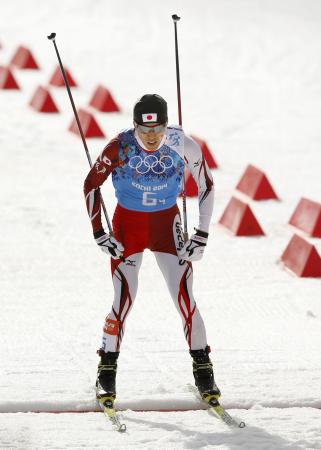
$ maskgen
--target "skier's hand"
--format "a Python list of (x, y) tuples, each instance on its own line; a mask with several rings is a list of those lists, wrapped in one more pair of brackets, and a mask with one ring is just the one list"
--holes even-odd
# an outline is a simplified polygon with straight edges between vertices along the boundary
[(122, 257), (122, 253), (124, 249), (123, 245), (112, 236), (106, 233), (105, 233), (98, 237), (95, 237), (95, 240), (98, 245), (101, 249), (101, 250), (109, 255), (114, 259), (118, 259)]
[(194, 230), (197, 232), (190, 237), (182, 248), (178, 252), (178, 257), (186, 261), (197, 261), (201, 259), (203, 255), (205, 247), (207, 243), (208, 233), (202, 231), (197, 229)]

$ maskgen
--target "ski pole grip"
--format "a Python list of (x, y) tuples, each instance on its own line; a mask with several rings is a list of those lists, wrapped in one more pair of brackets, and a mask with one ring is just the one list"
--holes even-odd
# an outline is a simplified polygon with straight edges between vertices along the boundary
[(52, 40), (56, 37), (56, 33), (52, 33), (48, 36), (46, 37), (50, 40)]

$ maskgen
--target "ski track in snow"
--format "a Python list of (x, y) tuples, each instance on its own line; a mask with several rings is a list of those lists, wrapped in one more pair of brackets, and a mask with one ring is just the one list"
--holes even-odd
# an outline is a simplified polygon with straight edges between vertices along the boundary
[[(293, 408), (292, 410), (258, 409), (242, 412), (242, 418), (246, 420), (248, 426), (244, 429), (236, 429), (230, 430), (206, 412), (149, 413), (141, 413), (127, 412), (122, 414), (128, 426), (128, 430), (124, 435), (108, 430), (102, 418), (102, 414), (65, 414), (61, 415), (41, 414), (8, 414), (2, 419), (0, 432), (2, 449), (16, 449), (31, 448), (35, 450), (42, 449), (80, 449), (84, 448), (97, 449), (109, 448), (113, 450), (118, 448), (133, 449), (141, 448), (184, 449), (188, 448), (199, 449), (210, 448), (224, 450), (244, 449), (248, 450), (267, 449), (283, 450), (320, 449), (319, 430), (316, 424), (320, 419), (321, 412), (315, 409)], [(240, 411), (231, 411), (237, 415)]]
[[(18, 44), (30, 45), (42, 71), (13, 71), (23, 90), (14, 92), (0, 90), (0, 202), (1, 206), (0, 261), (1, 334), (0, 407), (0, 449), (30, 450), (45, 449), (157, 449), (321, 449), (321, 359), (320, 354), (321, 322), (321, 280), (295, 278), (277, 263), (295, 230), (286, 224), (301, 196), (321, 202), (320, 170), (321, 74), (321, 6), (318, 0), (263, 0), (163, 1), (156, 4), (142, 0), (138, 4), (123, 0), (98, 1), (72, 0), (60, 5), (58, 14), (50, 1), (31, 0), (25, 5), (15, 0), (0, 5), (0, 65), (7, 64)], [(46, 83), (57, 63), (54, 51), (46, 36), (54, 30), (64, 64), (70, 69), (80, 87), (73, 90), (76, 107), (85, 106), (98, 82), (109, 86), (123, 110), (122, 114), (94, 114), (109, 138), (131, 123), (132, 103), (145, 92), (158, 92), (168, 100), (171, 123), (175, 123), (177, 110), (172, 22), (170, 15), (180, 14), (179, 33), (183, 120), (185, 130), (206, 139), (220, 167), (213, 172), (216, 189), (214, 215), (204, 259), (194, 265), (194, 292), (207, 327), (208, 341), (212, 348), (216, 381), (223, 391), (222, 404), (248, 425), (245, 430), (230, 430), (204, 410), (180, 412), (134, 412), (129, 409), (202, 408), (186, 387), (192, 380), (191, 364), (179, 320), (151, 252), (145, 252), (136, 302), (128, 322), (119, 362), (118, 404), (129, 431), (123, 435), (111, 431), (102, 414), (36, 414), (28, 411), (95, 410), (94, 387), (101, 328), (113, 296), (108, 262), (94, 244), (82, 194), (82, 184), (89, 167), (80, 140), (67, 131), (73, 115), (65, 89), (50, 89), (62, 113), (55, 115), (38, 114), (27, 106), (37, 85)], [(249, 162), (264, 170), (281, 201), (248, 202), (267, 235), (260, 238), (233, 238), (217, 223), (240, 177)], [(188, 198), (189, 232), (197, 225), (197, 202)], [(110, 212), (116, 206), (110, 179), (102, 191)], [(98, 155), (106, 141), (97, 139), (87, 141), (93, 159)], [(321, 253), (321, 239), (310, 240)]]

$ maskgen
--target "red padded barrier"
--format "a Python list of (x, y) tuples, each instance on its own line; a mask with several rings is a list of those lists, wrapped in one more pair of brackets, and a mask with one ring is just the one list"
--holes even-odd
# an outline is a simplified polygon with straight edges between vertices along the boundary
[(110, 91), (101, 85), (99, 85), (96, 89), (91, 99), (89, 104), (93, 107), (99, 111), (104, 112), (119, 112), (120, 110), (119, 106), (118, 106), (113, 97)]
[(281, 257), (281, 260), (287, 268), (293, 272), (300, 277), (321, 277), (321, 259), (315, 247), (307, 241), (301, 237), (295, 234), (290, 241), (284, 252)]
[[(83, 109), (79, 109), (78, 112), (79, 119), (85, 138), (97, 138), (106, 137), (102, 131), (93, 115), (89, 112)], [(80, 133), (78, 129), (77, 123), (75, 118), (74, 118), (68, 130), (80, 136)]]
[(0, 89), (14, 89), (19, 90), (20, 88), (12, 72), (8, 67), (0, 66)]
[(23, 46), (19, 46), (15, 53), (10, 62), (10, 64), (20, 69), (39, 69), (39, 67), (30, 49), (27, 48)]
[(237, 190), (245, 194), (249, 197), (254, 200), (259, 200), (278, 199), (278, 198), (271, 185), (264, 172), (257, 168), (252, 165), (248, 165), (244, 173), (238, 183), (236, 187)]
[(234, 197), (232, 197), (219, 221), (219, 223), (231, 231), (234, 235), (239, 236), (261, 236), (265, 234), (248, 204)]
[(301, 198), (296, 208), (289, 221), (290, 224), (302, 230), (308, 234), (312, 237), (321, 237), (321, 204), (313, 201), (306, 198)]
[[(64, 87), (65, 85), (63, 77), (61, 70), (59, 66), (57, 66), (50, 79), (49, 82), (50, 85), (58, 87)], [(64, 68), (66, 76), (66, 77), (70, 87), (76, 87), (77, 85), (70, 72), (65, 66)]]
[(39, 86), (36, 90), (30, 102), (30, 106), (38, 112), (53, 113), (59, 112), (59, 111), (48, 89), (44, 88), (46, 87)]

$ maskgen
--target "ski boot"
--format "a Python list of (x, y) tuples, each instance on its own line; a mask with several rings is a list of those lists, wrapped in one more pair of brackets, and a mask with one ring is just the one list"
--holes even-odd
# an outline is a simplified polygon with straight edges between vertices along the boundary
[(117, 362), (119, 352), (109, 352), (105, 353), (101, 348), (97, 352), (101, 359), (98, 368), (96, 384), (96, 397), (99, 402), (104, 406), (108, 408), (113, 408), (116, 396), (116, 384)]
[(193, 359), (193, 373), (196, 387), (197, 387), (202, 399), (211, 406), (215, 406), (218, 402), (218, 398), (220, 397), (221, 393), (214, 380), (213, 367), (212, 363), (209, 357), (210, 349), (209, 345), (205, 349), (195, 350), (190, 350), (190, 354)]

